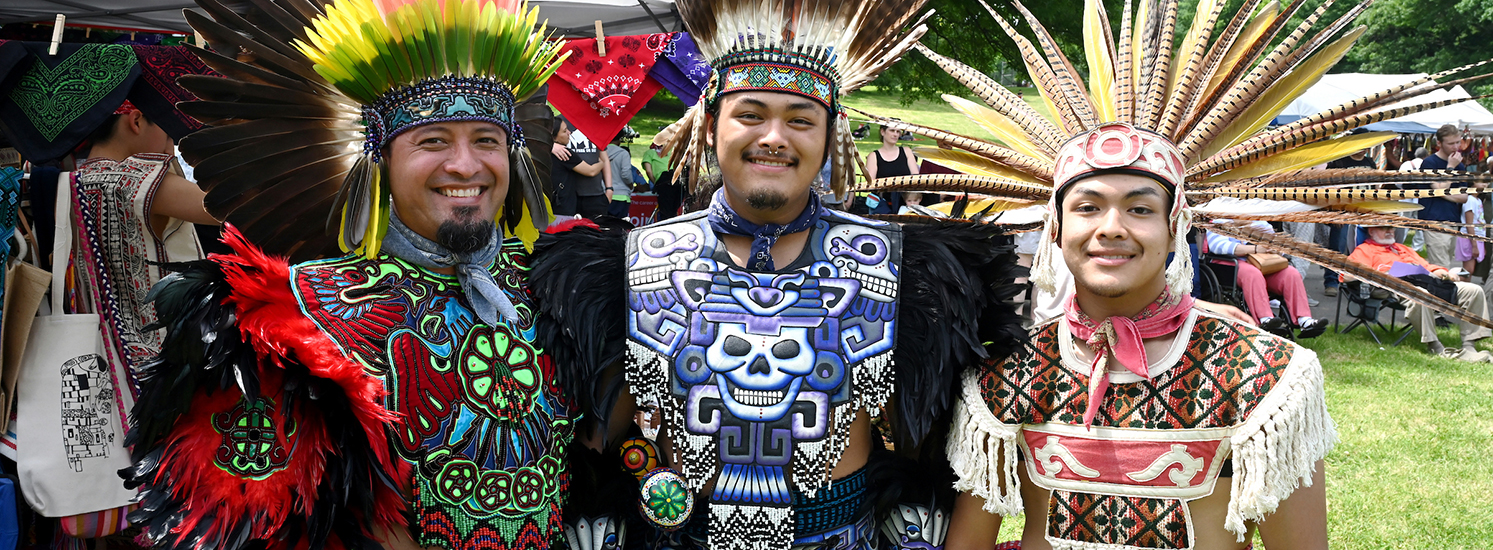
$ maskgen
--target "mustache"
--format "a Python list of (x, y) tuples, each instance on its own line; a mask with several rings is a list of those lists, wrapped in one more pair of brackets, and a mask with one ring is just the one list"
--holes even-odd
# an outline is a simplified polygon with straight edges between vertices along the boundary
[(748, 149), (741, 152), (741, 160), (745, 162), (750, 160), (753, 157), (769, 157), (778, 159), (796, 166), (799, 162), (800, 158), (796, 155), (788, 154), (775, 155), (772, 151), (765, 149)]

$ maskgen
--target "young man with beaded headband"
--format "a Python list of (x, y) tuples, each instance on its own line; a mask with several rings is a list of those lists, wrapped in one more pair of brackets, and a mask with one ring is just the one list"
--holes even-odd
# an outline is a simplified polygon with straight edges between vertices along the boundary
[[(531, 95), (562, 61), (526, 3), (477, 0), (278, 0), (252, 3), (236, 14), (214, 0), (201, 0), (211, 19), (189, 11), (186, 18), (214, 47), (198, 54), (227, 77), (184, 81), (202, 100), (182, 109), (212, 125), (181, 145), (206, 190), (207, 209), (237, 225), (225, 238), (235, 253), (185, 265), (153, 292), (167, 343), (144, 375), (131, 438), (137, 463), (124, 473), (146, 503), (132, 516), (161, 547), (237, 549), (257, 540), (272, 547), (543, 548), (563, 540), (561, 524), (573, 414), (555, 386), (549, 359), (537, 345), (524, 241), (503, 234), (536, 235), (549, 219), (514, 112), (514, 101)], [(336, 243), (348, 255), (320, 260)], [(307, 261), (294, 265), (265, 251)]]
[[(1191, 264), (1185, 239), (1194, 218), (1350, 223), (1352, 219), (1455, 233), (1454, 224), (1417, 223), (1372, 202), (1466, 193), (1462, 190), (1386, 191), (1361, 186), (1409, 179), (1417, 183), (1477, 180), (1453, 173), (1409, 174), (1371, 170), (1314, 172), (1309, 167), (1394, 137), (1390, 133), (1331, 138), (1356, 127), (1447, 104), (1395, 107), (1401, 101), (1448, 85), (1434, 81), (1478, 64), (1416, 80), (1271, 130), (1263, 127), (1286, 105), (1333, 65), (1363, 30), (1347, 28), (1367, 2), (1312, 34), (1329, 1), (1320, 6), (1283, 38), (1278, 37), (1299, 7), (1248, 0), (1226, 25), (1217, 27), (1225, 2), (1204, 1), (1190, 27), (1177, 24), (1175, 3), (1146, 0), (1135, 9), (1127, 0), (1116, 40), (1100, 0), (1086, 1), (1083, 32), (1089, 71), (1088, 90), (1044, 28), (1019, 2), (1013, 7), (1030, 26), (1040, 48), (995, 11), (987, 9), (1012, 39), (1056, 120), (1049, 120), (986, 76), (923, 47), (918, 50), (971, 89), (985, 105), (951, 96), (945, 99), (1002, 141), (998, 143), (886, 118), (877, 121), (937, 139), (957, 149), (925, 154), (964, 174), (890, 178), (864, 188), (978, 192), (1049, 203), (1032, 281), (1052, 287), (1060, 260), (1071, 270), (1075, 289), (1063, 316), (1035, 327), (1028, 345), (1007, 359), (966, 371), (947, 450), (962, 492), (950, 529), (949, 548), (990, 549), (1003, 515), (1026, 513), (1022, 540), (1004, 547), (1075, 549), (1243, 549), (1256, 530), (1270, 548), (1326, 548), (1323, 460), (1335, 439), (1315, 354), (1278, 337), (1193, 307)], [(1342, 255), (1237, 223), (1208, 225), (1209, 229), (1348, 272), (1460, 319), (1489, 324), (1404, 283), (1353, 265)]]
[[(902, 508), (870, 511), (871, 501), (899, 502), (898, 495), (872, 498), (877, 491), (916, 484), (881, 476), (882, 443), (870, 420), (883, 417), (900, 453), (927, 457), (923, 478), (939, 480), (905, 492), (952, 486), (934, 424), (946, 420), (957, 370), (1013, 348), (1023, 335), (1009, 298), (1019, 291), (1011, 282), (1019, 271), (1007, 240), (995, 227), (971, 223), (900, 226), (826, 210), (812, 187), (826, 159), (834, 165), (832, 185), (842, 193), (853, 176), (856, 158), (840, 98), (878, 75), (925, 30), (916, 20), (923, 1), (837, 0), (714, 1), (686, 0), (677, 3), (687, 29), (715, 71), (706, 93), (677, 126), (674, 164), (701, 168), (721, 183), (707, 209), (624, 233), (582, 227), (540, 238), (533, 272), (545, 349), (554, 354), (563, 382), (598, 425), (584, 425), (577, 434), (600, 447), (631, 419), (633, 402), (659, 403), (663, 468), (640, 472), (643, 515), (689, 547), (786, 549), (792, 546), (881, 547), (879, 530), (896, 545), (937, 546), (944, 535), (952, 494), (919, 497)], [(548, 254), (563, 249), (586, 263)], [(565, 302), (549, 296), (594, 296)]]

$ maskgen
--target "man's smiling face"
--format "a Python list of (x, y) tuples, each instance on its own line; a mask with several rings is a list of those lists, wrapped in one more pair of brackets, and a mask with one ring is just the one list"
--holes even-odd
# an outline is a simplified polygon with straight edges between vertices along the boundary
[[(790, 218), (797, 215), (824, 160), (828, 144), (829, 114), (823, 105), (799, 95), (775, 92), (746, 91), (729, 94), (722, 98), (714, 123), (714, 131), (707, 134), (708, 142), (716, 151), (725, 186), (735, 208), (750, 216), (755, 211), (769, 218), (778, 217), (779, 210), (799, 208), (786, 214)], [(742, 211), (741, 206), (749, 206), (748, 211)]]
[(1059, 243), (1066, 263), (1073, 274), (1078, 292), (1101, 298), (1136, 297), (1151, 302), (1165, 285), (1164, 270), (1171, 247), (1171, 236), (1167, 212), (1171, 201), (1169, 193), (1153, 179), (1131, 174), (1110, 173), (1093, 176), (1069, 185), (1061, 201)]
[(508, 137), (503, 128), (490, 122), (462, 121), (425, 124), (401, 133), (390, 143), (387, 158), (390, 189), (395, 210), (404, 224), (418, 234), (455, 250), (464, 247), (441, 241), (440, 231), (462, 230), (472, 234), (490, 235), (492, 224), (508, 193), (509, 177)]

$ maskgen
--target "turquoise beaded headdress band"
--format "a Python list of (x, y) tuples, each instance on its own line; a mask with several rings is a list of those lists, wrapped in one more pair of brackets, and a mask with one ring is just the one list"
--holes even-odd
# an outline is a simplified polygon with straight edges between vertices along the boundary
[(721, 58), (712, 63), (716, 68), (716, 77), (704, 93), (708, 102), (713, 103), (725, 94), (753, 90), (791, 93), (813, 99), (824, 105), (831, 115), (838, 114), (839, 77), (833, 67), (826, 64), (824, 60), (776, 50), (759, 50), (734, 53)]
[(372, 155), (374, 162), (380, 162), (382, 146), (404, 131), (425, 124), (454, 121), (483, 121), (498, 125), (508, 133), (510, 146), (523, 147), (522, 129), (513, 123), (514, 97), (505, 85), (490, 78), (476, 77), (445, 76), (440, 78), (424, 80), (381, 96), (371, 104), (363, 106), (363, 118), (366, 129), (365, 153)]

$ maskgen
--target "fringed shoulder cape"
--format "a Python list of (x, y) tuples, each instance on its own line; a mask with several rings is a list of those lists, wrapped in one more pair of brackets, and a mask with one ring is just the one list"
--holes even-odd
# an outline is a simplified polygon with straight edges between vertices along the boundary
[(133, 466), (121, 471), (127, 486), (141, 490), (140, 508), (129, 517), (161, 547), (177, 550), (237, 550), (259, 540), (273, 548), (377, 548), (374, 529), (404, 524), (404, 500), (395, 480), (408, 477), (391, 455), (385, 429), (396, 417), (382, 406), (385, 387), (346, 355), (300, 311), (292, 292), (290, 267), (284, 259), (266, 256), (229, 227), (224, 238), (234, 253), (168, 266), (172, 271), (150, 294), (166, 336), (159, 356), (139, 368), (141, 391), (127, 443), (133, 448)]
[(1227, 483), (1230, 497), (1224, 527), (1244, 542), (1248, 523), (1263, 520), (1299, 487), (1311, 485), (1315, 463), (1327, 456), (1337, 437), (1326, 408), (1322, 369), (1314, 352), (1250, 326), (1194, 308), (1169, 351), (1151, 363), (1149, 380), (1129, 373), (1115, 374), (1091, 427), (1082, 425), (1087, 405), (1087, 362), (1078, 359), (1074, 341), (1062, 317), (1034, 328), (1030, 341), (1014, 356), (965, 371), (948, 444), (948, 457), (958, 477), (957, 489), (985, 498), (987, 512), (1010, 516), (1024, 511), (1017, 468), (1026, 468), (1033, 484), (1051, 491), (1046, 538), (1056, 549), (1119, 550), (1192, 548), (1196, 537), (1188, 501), (1213, 494), (1219, 483)]

